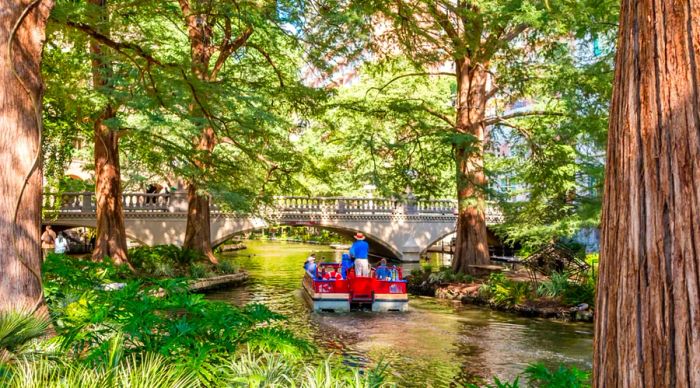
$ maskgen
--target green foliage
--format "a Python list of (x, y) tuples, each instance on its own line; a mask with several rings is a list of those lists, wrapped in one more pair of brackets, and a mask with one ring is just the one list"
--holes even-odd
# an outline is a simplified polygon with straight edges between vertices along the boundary
[(578, 282), (571, 281), (567, 275), (558, 273), (553, 273), (549, 279), (539, 284), (537, 291), (538, 295), (553, 298), (560, 298), (563, 303), (567, 305), (577, 305), (583, 303), (593, 306), (595, 301), (595, 296), (596, 278), (593, 276), (586, 276), (582, 281)]
[(196, 279), (205, 277), (207, 273), (206, 268), (204, 265), (197, 263), (190, 265), (190, 275), (191, 277)]
[(43, 359), (32, 361), (25, 361), (13, 368), (8, 375), (2, 376), (0, 383), (3, 387), (21, 388), (40, 387), (77, 387), (100, 388), (136, 387), (181, 388), (197, 386), (197, 381), (195, 377), (159, 355), (146, 354), (131, 356), (115, 365), (103, 365), (96, 368), (78, 363), (70, 363), (66, 364), (53, 362), (47, 359)]
[[(512, 382), (502, 381), (495, 377), (492, 384), (483, 385), (484, 388), (516, 388), (521, 387), (520, 381), (523, 376), (527, 381), (526, 387), (559, 388), (586, 388), (591, 386), (590, 381), (590, 373), (582, 371), (574, 367), (569, 367), (561, 365), (556, 369), (549, 369), (544, 364), (536, 363), (528, 366), (521, 376), (515, 378)], [(470, 384), (469, 388), (477, 388), (480, 386), (475, 384)]]
[(549, 279), (539, 284), (537, 291), (538, 295), (542, 296), (551, 297), (558, 297), (562, 296), (569, 287), (569, 280), (567, 275), (560, 273), (554, 272), (549, 278)]
[(234, 263), (230, 260), (223, 260), (218, 264), (215, 267), (217, 271), (218, 272), (225, 274), (233, 274), (239, 272), (240, 268)]
[(193, 250), (179, 247), (171, 244), (172, 245), (142, 246), (130, 249), (128, 253), (130, 260), (134, 266), (148, 273), (154, 273), (158, 264), (165, 263), (180, 267), (186, 267), (198, 260), (203, 258), (201, 254)]
[(29, 312), (15, 311), (4, 311), (0, 313), (0, 378), (8, 372), (8, 368), (17, 361), (31, 356), (34, 352), (32, 343), (44, 334), (48, 326), (48, 320), (38, 318)]
[(532, 288), (530, 282), (521, 282), (510, 280), (502, 273), (492, 273), (487, 281), (480, 287), (479, 292), (481, 296), (487, 299), (491, 303), (498, 306), (512, 306), (521, 304), (532, 297)]
[(525, 371), (529, 385), (537, 387), (560, 388), (579, 388), (590, 387), (590, 373), (582, 371), (574, 367), (568, 367), (561, 365), (555, 370), (550, 370), (541, 363), (528, 366)]
[(244, 343), (272, 351), (305, 352), (309, 350), (309, 345), (295, 338), (291, 333), (274, 327), (274, 323), (284, 318), (261, 305), (251, 305), (241, 310), (225, 303), (205, 301), (202, 295), (188, 293), (185, 280), (157, 280), (145, 281), (120, 278), (123, 288), (107, 290), (106, 284), (112, 282), (118, 270), (108, 263), (95, 263), (52, 255), (46, 262), (44, 273), (46, 299), (61, 346), (86, 362), (100, 364), (107, 360), (116, 340), (125, 353), (158, 353), (172, 361), (180, 363), (199, 373), (202, 367), (218, 355), (233, 353)]

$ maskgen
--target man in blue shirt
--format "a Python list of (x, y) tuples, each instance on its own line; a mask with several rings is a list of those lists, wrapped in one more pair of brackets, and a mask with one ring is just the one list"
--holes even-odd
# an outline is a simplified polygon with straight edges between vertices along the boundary
[(391, 272), (387, 266), (387, 264), (386, 259), (381, 259), (379, 266), (376, 267), (375, 274), (377, 279), (382, 280), (391, 280)]
[(356, 240), (349, 249), (349, 253), (352, 258), (354, 258), (354, 262), (355, 272), (356, 276), (367, 277), (370, 275), (370, 269), (368, 260), (369, 248), (369, 244), (365, 241), (365, 237), (362, 232), (358, 232), (354, 237)]

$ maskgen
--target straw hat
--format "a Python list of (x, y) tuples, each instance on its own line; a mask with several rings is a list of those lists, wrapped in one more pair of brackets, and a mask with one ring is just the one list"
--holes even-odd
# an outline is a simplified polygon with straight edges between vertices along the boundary
[(365, 238), (364, 234), (360, 232), (359, 232), (355, 234), (354, 237), (357, 240), (364, 240)]

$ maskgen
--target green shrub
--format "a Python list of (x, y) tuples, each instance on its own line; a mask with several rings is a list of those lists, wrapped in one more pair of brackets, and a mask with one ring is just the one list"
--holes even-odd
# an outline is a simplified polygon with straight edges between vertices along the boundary
[[(511, 382), (501, 381), (496, 377), (494, 377), (494, 383), (482, 386), (488, 388), (517, 388), (521, 386), (519, 380), (524, 377), (527, 381), (527, 387), (566, 388), (583, 388), (590, 387), (590, 373), (582, 371), (574, 367), (568, 367), (561, 365), (556, 369), (549, 369), (541, 363), (529, 365), (525, 370), (522, 375), (517, 377)], [(471, 383), (468, 387), (473, 388), (478, 388), (479, 386)]]
[(190, 276), (193, 278), (202, 278), (206, 276), (207, 274), (207, 269), (204, 265), (200, 264), (192, 264), (190, 267)]
[(574, 367), (568, 367), (561, 365), (555, 370), (551, 370), (541, 363), (528, 366), (525, 371), (528, 381), (531, 386), (554, 388), (581, 388), (590, 386), (590, 373), (582, 371)]
[(522, 304), (525, 300), (530, 298), (532, 294), (530, 283), (524, 282), (518, 282), (507, 279), (505, 275), (501, 273), (492, 273), (489, 278), (479, 289), (479, 294), (484, 298), (488, 299), (490, 303), (499, 306), (513, 306), (518, 304)]
[(555, 297), (559, 297), (563, 295), (569, 287), (569, 280), (567, 275), (560, 273), (552, 273), (548, 280), (541, 283), (538, 287), (537, 292), (539, 296)]
[(222, 261), (217, 265), (216, 266), (216, 270), (221, 273), (226, 274), (233, 274), (238, 272), (239, 271), (239, 267), (234, 263), (228, 260), (224, 260), (226, 261)]
[(571, 281), (566, 275), (558, 273), (553, 273), (548, 280), (541, 283), (537, 290), (538, 295), (556, 298), (560, 298), (562, 302), (568, 305), (577, 305), (582, 303), (586, 303), (592, 306), (594, 305), (596, 281), (595, 276), (588, 276), (580, 282)]
[(191, 265), (204, 258), (199, 253), (193, 250), (179, 247), (174, 245), (158, 245), (151, 247), (145, 246), (129, 249), (129, 255), (130, 261), (139, 272), (156, 276), (161, 276), (166, 265), (171, 267), (174, 274), (180, 273), (187, 274), (182, 272)]

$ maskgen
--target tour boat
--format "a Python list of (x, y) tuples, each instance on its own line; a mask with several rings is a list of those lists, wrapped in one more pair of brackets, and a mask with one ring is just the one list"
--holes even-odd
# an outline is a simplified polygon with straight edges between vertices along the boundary
[(330, 280), (320, 279), (319, 272), (320, 267), (331, 267), (340, 273), (340, 263), (318, 263), (316, 277), (306, 272), (302, 282), (304, 296), (310, 303), (314, 311), (321, 312), (346, 312), (352, 309), (367, 307), (371, 306), (371, 310), (376, 312), (399, 311), (406, 311), (408, 305), (407, 282), (403, 278), (401, 268), (396, 268), (394, 280), (383, 280), (375, 278), (375, 269), (372, 268), (370, 277), (364, 277), (356, 276), (353, 268), (349, 269), (346, 279)]

